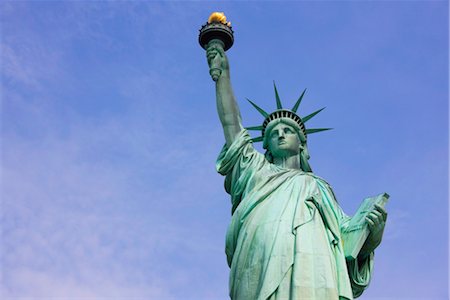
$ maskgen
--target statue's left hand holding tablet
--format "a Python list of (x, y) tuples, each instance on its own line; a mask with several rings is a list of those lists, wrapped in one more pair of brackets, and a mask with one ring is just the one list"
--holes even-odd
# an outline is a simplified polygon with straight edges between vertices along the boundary
[(370, 233), (360, 252), (359, 257), (360, 260), (366, 257), (377, 248), (380, 244), (382, 239), (387, 218), (387, 213), (384, 207), (376, 203), (373, 209), (366, 218), (366, 221), (370, 229)]

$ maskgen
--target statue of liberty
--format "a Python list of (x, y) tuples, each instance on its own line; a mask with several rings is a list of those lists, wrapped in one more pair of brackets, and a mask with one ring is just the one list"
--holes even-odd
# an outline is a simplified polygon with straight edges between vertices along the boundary
[[(380, 201), (366, 207), (358, 216), (349, 217), (342, 211), (330, 186), (327, 182), (313, 173), (308, 161), (309, 157), (307, 142), (309, 134), (329, 129), (307, 129), (304, 124), (321, 110), (301, 118), (297, 113), (304, 91), (292, 109), (283, 108), (275, 85), (275, 97), (277, 108), (274, 112), (268, 113), (254, 103), (250, 103), (265, 117), (262, 125), (245, 129), (242, 125), (240, 112), (231, 86), (229, 62), (225, 53), (232, 43), (232, 30), (223, 15), (214, 19), (213, 14), (207, 24), (222, 30), (220, 34), (206, 39), (201, 30), (200, 42), (206, 50), (210, 73), (216, 85), (217, 109), (224, 133), (226, 143), (217, 160), (217, 171), (225, 177), (225, 190), (231, 195), (232, 217), (226, 236), (226, 255), (230, 267), (229, 288), (230, 298), (234, 300), (325, 299), (352, 299), (361, 295), (370, 282), (373, 265), (374, 250), (381, 242), (387, 214)], [(254, 149), (253, 142), (262, 141), (266, 153), (262, 154)], [(252, 139), (247, 130), (261, 130), (262, 136)], [(380, 198), (387, 199), (387, 193)], [(352, 226), (358, 230), (349, 230)]]

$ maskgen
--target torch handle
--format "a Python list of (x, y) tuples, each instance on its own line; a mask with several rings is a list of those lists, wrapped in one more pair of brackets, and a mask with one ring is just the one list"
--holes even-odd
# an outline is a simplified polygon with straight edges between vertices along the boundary
[[(222, 71), (221, 60), (219, 59), (213, 58), (210, 64), (210, 68), (209, 72), (214, 82), (215, 81), (216, 82), (219, 78), (222, 73)], [(217, 39), (212, 39), (208, 44), (207, 49), (212, 46), (219, 47), (223, 50), (224, 46), (224, 44), (221, 40)]]

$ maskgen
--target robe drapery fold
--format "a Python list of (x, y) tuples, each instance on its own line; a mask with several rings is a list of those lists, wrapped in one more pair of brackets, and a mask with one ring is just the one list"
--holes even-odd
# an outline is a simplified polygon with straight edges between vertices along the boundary
[(268, 162), (263, 155), (254, 149), (247, 131), (243, 129), (232, 144), (223, 148), (218, 158), (216, 166), (219, 173), (226, 176), (225, 189), (231, 195), (232, 209), (232, 216), (226, 237), (226, 253), (230, 271), (229, 287), (231, 300), (300, 299), (351, 299), (360, 295), (369, 282), (373, 263), (373, 254), (360, 264), (346, 261), (341, 240), (341, 231), (351, 219), (342, 212), (328, 183), (314, 174), (296, 170), (282, 168)]

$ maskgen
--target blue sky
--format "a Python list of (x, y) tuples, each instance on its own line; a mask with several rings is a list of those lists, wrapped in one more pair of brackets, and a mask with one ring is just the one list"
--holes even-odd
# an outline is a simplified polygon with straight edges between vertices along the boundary
[(313, 127), (334, 127), (333, 131), (316, 134), (309, 139), (310, 161), (315, 173), (330, 182), (344, 210), (351, 215), (365, 197), (384, 192), (390, 193), (389, 215), (383, 243), (376, 252), (374, 275), (370, 287), (360, 299), (448, 299), (448, 3), (444, 1), (294, 2), (20, 2), (2, 1), (0, 5), (1, 31), (1, 202), (1, 298), (86, 299), (227, 299), (228, 269), (224, 252), (224, 236), (230, 217), (230, 200), (223, 188), (223, 179), (215, 171), (215, 160), (224, 142), (215, 107), (214, 84), (209, 77), (204, 50), (197, 44), (198, 30), (212, 11), (224, 11), (235, 29), (235, 45), (228, 51), (233, 85), (242, 112), (244, 125), (259, 125), (263, 119), (244, 99), (249, 97), (267, 110), (275, 109), (272, 81), (276, 81), (282, 101), (288, 107), (293, 105), (303, 89), (308, 89), (299, 111), (302, 116), (326, 105), (325, 110), (307, 124)]

